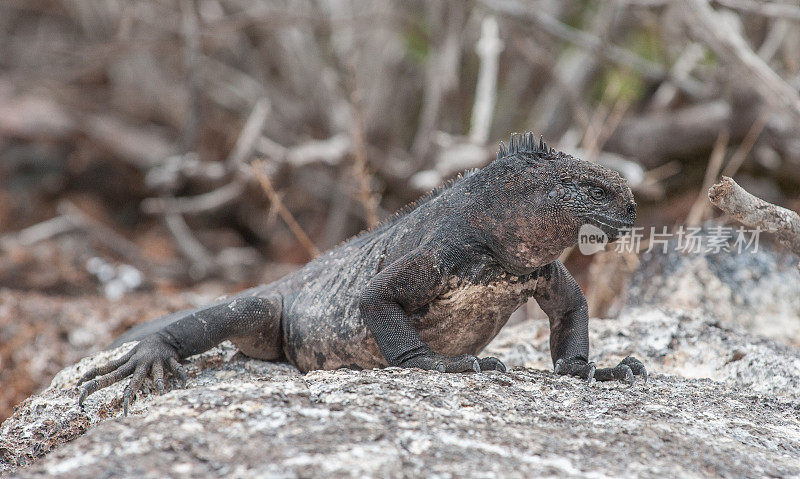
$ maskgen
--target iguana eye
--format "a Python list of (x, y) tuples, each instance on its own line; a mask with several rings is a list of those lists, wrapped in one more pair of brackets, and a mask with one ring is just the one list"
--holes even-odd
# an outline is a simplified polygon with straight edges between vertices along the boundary
[(600, 200), (604, 199), (605, 195), (606, 195), (605, 190), (599, 187), (594, 187), (590, 188), (589, 193), (592, 198), (596, 200)]

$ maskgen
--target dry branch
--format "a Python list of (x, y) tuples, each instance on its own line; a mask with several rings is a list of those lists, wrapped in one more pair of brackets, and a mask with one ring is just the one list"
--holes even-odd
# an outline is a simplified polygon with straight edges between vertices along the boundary
[(91, 217), (72, 203), (63, 199), (58, 206), (58, 211), (63, 217), (67, 217), (77, 227), (87, 232), (92, 238), (108, 247), (138, 268), (157, 276), (177, 276), (181, 273), (174, 267), (158, 265), (145, 258), (141, 253), (138, 246), (99, 221)]
[(359, 91), (355, 83), (355, 77), (353, 77), (351, 96), (352, 121), (351, 128), (351, 134), (353, 141), (353, 155), (354, 159), (353, 168), (354, 175), (358, 184), (358, 190), (359, 200), (364, 210), (366, 221), (369, 228), (378, 224), (377, 206), (377, 201), (372, 191), (371, 184), (371, 178), (368, 167), (367, 148), (366, 137), (362, 105)]
[(261, 137), (261, 133), (268, 118), (270, 110), (270, 102), (266, 97), (262, 97), (253, 108), (244, 126), (241, 131), (236, 143), (226, 161), (230, 168), (234, 169), (246, 161), (252, 152), (257, 140)]
[(743, 37), (723, 21), (720, 15), (709, 4), (706, 0), (687, 0), (684, 18), (694, 35), (702, 40), (723, 58), (727, 59), (739, 64), (742, 68), (751, 78), (751, 83), (767, 102), (779, 107), (800, 121), (800, 95), (751, 49)]
[(711, 187), (708, 191), (708, 197), (712, 203), (738, 221), (750, 227), (757, 227), (767, 232), (776, 234), (777, 238), (796, 255), (800, 257), (800, 214), (790, 210), (765, 201), (749, 193), (737, 184), (733, 179), (723, 176), (721, 181)]
[(499, 56), (503, 49), (503, 43), (499, 36), (499, 28), (496, 18), (490, 15), (482, 20), (481, 37), (476, 46), (476, 50), (480, 60), (480, 65), (471, 121), (470, 139), (473, 143), (484, 145), (488, 142), (490, 133), (497, 94), (497, 78), (499, 63)]
[[(670, 71), (670, 77), (682, 80), (687, 79), (692, 71), (703, 57), (705, 50), (699, 43), (691, 43), (680, 55), (673, 65)], [(679, 91), (671, 80), (661, 84), (652, 96), (649, 106), (651, 110), (660, 110), (669, 106), (675, 99)]]
[(756, 2), (748, 0), (713, 0), (713, 3), (732, 9), (763, 16), (784, 19), (790, 19), (796, 21), (800, 21), (800, 9), (796, 6), (774, 2)]
[[(0, 5), (6, 28), (0, 35), (6, 54), (0, 74), (0, 171), (0, 201), (0, 218), (28, 227), (23, 215), (48, 207), (66, 194), (85, 194), (90, 202), (108, 203), (109, 212), (141, 200), (140, 216), (123, 216), (141, 229), (161, 228), (142, 212), (164, 217), (181, 248), (169, 276), (186, 277), (187, 266), (213, 258), (222, 277), (227, 271), (217, 252), (233, 244), (259, 245), (274, 240), (265, 213), (247, 193), (257, 180), (248, 163), (254, 156), (267, 159), (263, 173), (269, 178), (285, 177), (293, 198), (291, 213), (319, 224), (312, 239), (321, 247), (330, 247), (380, 214), (382, 205), (391, 209), (461, 170), (484, 165), (494, 157), (494, 138), (530, 128), (569, 152), (621, 171), (643, 201), (664, 195), (665, 177), (687, 173), (669, 181), (670, 191), (685, 191), (702, 171), (720, 131), (730, 130), (729, 162), (709, 164), (707, 185), (740, 169), (793, 191), (800, 180), (800, 122), (783, 110), (796, 108), (800, 79), (797, 1), (777, 0), (615, 0), (577, 9), (586, 2), (539, 2), (532, 0), (479, 0), (473, 3), (424, 0), (397, 9), (400, 2), (288, 2), (282, 6), (248, 0), (146, 0), (117, 8), (102, 2), (57, 0), (30, 7)], [(68, 214), (0, 238), (0, 243), (13, 245), (41, 241), (71, 230), (113, 245), (121, 257), (138, 254), (106, 233), (111, 223), (90, 224)], [(646, 79), (631, 106), (608, 95), (597, 110), (597, 84), (614, 84), (617, 76)], [(291, 225), (293, 235), (279, 241), (300, 242), (313, 256), (315, 248), (280, 204), (281, 194), (268, 194), (273, 205), (268, 214)], [(202, 215), (210, 235), (198, 235), (189, 215)], [(664, 207), (679, 216), (686, 205), (665, 197)], [(720, 32), (726, 19), (736, 19), (747, 28)], [(191, 246), (195, 236), (208, 248), (204, 259)], [(347, 72), (357, 72), (358, 84), (343, 81)], [(696, 18), (681, 22), (686, 9)], [(765, 99), (783, 108), (764, 108)], [(240, 224), (222, 233), (235, 217)], [(501, 41), (513, 50), (498, 52)], [(35, 194), (17, 195), (20, 187)], [(695, 34), (685, 34), (690, 21)]]
[(311, 258), (318, 256), (320, 252), (299, 224), (291, 213), (285, 206), (274, 188), (270, 179), (264, 172), (264, 164), (260, 161), (254, 161), (251, 167), (251, 170), (258, 180), (260, 184), (270, 200), (271, 205), (285, 222), (295, 237), (307, 251)]
[(188, 95), (188, 112), (184, 123), (182, 135), (182, 146), (186, 149), (191, 150), (195, 149), (198, 131), (198, 125), (200, 118), (200, 97), (198, 71), (198, 64), (201, 54), (200, 28), (195, 0), (182, 0), (180, 6), (182, 14), (182, 27), (185, 45), (184, 60), (186, 71), (186, 88)]
[(737, 149), (731, 157), (728, 163), (722, 173), (725, 176), (731, 177), (735, 175), (744, 162), (750, 152), (767, 124), (769, 119), (767, 112), (762, 112), (755, 121)]
[[(324, 164), (332, 166), (339, 166), (348, 154), (356, 154), (354, 147), (354, 140), (356, 133), (352, 134), (339, 134), (323, 140), (311, 140), (285, 150), (283, 157), (277, 157), (270, 155), (265, 155), (276, 161), (284, 161), (294, 168), (298, 168), (312, 164)], [(275, 149), (275, 153), (279, 152)]]
[(719, 134), (709, 159), (704, 178), (703, 186), (685, 221), (686, 225), (692, 227), (700, 225), (706, 217), (708, 205), (702, 193), (712, 186), (714, 179), (718, 176), (724, 160), (728, 146), (730, 135), (727, 130), (722, 130)]
[[(561, 71), (564, 67), (555, 62), (548, 52), (539, 46), (529, 38), (515, 40), (514, 46), (532, 65), (540, 67), (542, 72), (547, 75), (551, 86), (540, 95), (545, 102), (566, 103), (571, 111), (573, 121), (584, 131), (588, 126), (589, 120), (589, 113), (581, 102), (580, 96), (576, 91), (573, 84), (582, 75), (572, 76), (568, 79), (564, 77)], [(584, 62), (583, 67), (588, 67)], [(556, 109), (551, 107), (550, 111)]]
[(644, 58), (629, 50), (606, 42), (595, 36), (574, 28), (545, 13), (540, 9), (526, 7), (518, 2), (510, 0), (478, 0), (483, 4), (495, 11), (520, 20), (529, 20), (552, 35), (602, 56), (614, 63), (628, 67), (651, 80), (662, 81), (669, 79), (691, 96), (700, 96), (704, 89), (703, 85), (690, 78), (672, 78), (669, 71), (660, 65)]
[(689, 157), (703, 151), (710, 151), (720, 131), (729, 128), (732, 141), (743, 137), (752, 125), (753, 110), (744, 105), (733, 105), (723, 100), (716, 100), (711, 102), (699, 104), (672, 111), (661, 111), (625, 119), (611, 136), (605, 146), (606, 150), (638, 159), (647, 169), (660, 165), (665, 159), (679, 157)]
[(142, 129), (110, 115), (98, 115), (85, 118), (81, 123), (85, 133), (92, 141), (121, 159), (125, 160), (138, 167), (144, 169), (160, 164), (164, 159), (173, 155), (176, 149), (175, 145), (157, 132), (150, 129)]
[(218, 268), (212, 255), (194, 235), (182, 215), (178, 213), (167, 213), (163, 215), (164, 224), (175, 239), (175, 244), (186, 259), (190, 261), (189, 273), (190, 277), (195, 280), (203, 279), (214, 273)]
[(0, 248), (9, 251), (15, 247), (27, 247), (37, 243), (74, 230), (78, 228), (74, 221), (67, 216), (61, 215), (36, 224), (23, 229), (17, 232), (0, 236)]
[(217, 209), (227, 205), (239, 198), (244, 191), (245, 187), (245, 183), (239, 179), (235, 179), (229, 183), (210, 192), (190, 197), (168, 197), (148, 198), (142, 201), (141, 206), (142, 211), (149, 214), (173, 213), (184, 214), (193, 214), (206, 213)]
[(461, 39), (465, 13), (465, 9), (461, 2), (451, 2), (438, 5), (431, 4), (431, 9), (446, 8), (445, 12), (440, 12), (443, 18), (441, 27), (432, 31), (440, 31), (441, 35), (428, 61), (424, 86), (422, 109), (420, 113), (419, 122), (411, 148), (411, 152), (417, 161), (424, 159), (430, 151), (432, 137), (440, 117), (445, 96), (458, 87), (460, 62), (462, 54), (462, 44)]

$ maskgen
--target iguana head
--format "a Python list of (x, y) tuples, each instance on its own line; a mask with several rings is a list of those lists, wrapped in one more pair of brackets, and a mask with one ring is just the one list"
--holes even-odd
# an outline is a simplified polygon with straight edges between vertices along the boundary
[(601, 229), (608, 237), (609, 241), (614, 241), (633, 225), (636, 217), (636, 205), (631, 191), (625, 180), (616, 172), (600, 165), (582, 160), (547, 147), (540, 139), (538, 143), (531, 132), (523, 135), (512, 135), (508, 147), (501, 142), (497, 159), (480, 172), (480, 182), (484, 183), (485, 213), (489, 217), (493, 247), (508, 267), (522, 271), (553, 261), (566, 248), (577, 244), (579, 231), (582, 225), (591, 224)]

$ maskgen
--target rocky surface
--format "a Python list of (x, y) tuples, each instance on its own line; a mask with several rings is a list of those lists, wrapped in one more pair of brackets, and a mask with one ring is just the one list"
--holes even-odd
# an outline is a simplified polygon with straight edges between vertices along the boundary
[(210, 286), (183, 293), (142, 292), (128, 295), (123, 300), (113, 301), (97, 295), (56, 296), (30, 291), (22, 291), (0, 288), (0, 421), (11, 415), (13, 406), (32, 394), (41, 390), (48, 385), (56, 373), (91, 353), (108, 345), (123, 331), (140, 321), (208, 302), (224, 292), (220, 287)]
[(757, 250), (746, 250), (739, 254), (735, 251), (684, 253), (676, 251), (674, 242), (669, 243), (666, 254), (659, 250), (640, 255), (641, 262), (625, 291), (625, 302), (632, 306), (658, 306), (703, 311), (719, 319), (723, 324), (741, 326), (752, 332), (800, 347), (800, 270), (796, 267), (799, 258), (779, 247), (775, 249), (763, 239)]
[(516, 368), (507, 373), (443, 374), (416, 370), (320, 371), (302, 375), (292, 367), (245, 358), (227, 344), (189, 360), (189, 387), (172, 390), (162, 396), (147, 392), (139, 395), (129, 418), (120, 418), (122, 383), (90, 396), (83, 412), (76, 405), (75, 381), (85, 370), (122, 351), (102, 352), (60, 372), (46, 391), (25, 401), (0, 429), (0, 469), (22, 477), (62, 475), (73, 477), (251, 476), (284, 477), (331, 475), (396, 477), (411, 476), (650, 476), (800, 476), (800, 408), (798, 404), (800, 350), (728, 328), (701, 314), (649, 309), (630, 311), (617, 320), (592, 320), (592, 357), (604, 366), (632, 353), (643, 359), (651, 369), (651, 381), (628, 388), (616, 383), (587, 384), (577, 379), (553, 376), (550, 370), (546, 321), (521, 323), (505, 330), (488, 349)]

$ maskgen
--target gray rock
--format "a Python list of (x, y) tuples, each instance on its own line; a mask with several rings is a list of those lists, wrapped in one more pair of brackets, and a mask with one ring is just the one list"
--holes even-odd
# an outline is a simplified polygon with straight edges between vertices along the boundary
[(593, 358), (601, 365), (614, 364), (630, 352), (638, 355), (651, 368), (650, 382), (629, 388), (617, 383), (587, 384), (579, 379), (554, 376), (550, 371), (546, 321), (521, 323), (505, 330), (488, 349), (517, 367), (508, 373), (450, 374), (399, 369), (318, 371), (303, 375), (290, 366), (248, 359), (227, 343), (189, 361), (190, 380), (187, 389), (173, 389), (161, 397), (151, 391), (139, 394), (129, 418), (120, 418), (122, 383), (90, 396), (83, 412), (77, 406), (75, 384), (81, 373), (131, 346), (98, 354), (60, 372), (47, 390), (26, 400), (0, 428), (0, 470), (22, 477), (61, 475), (72, 477), (157, 477), (170, 476), (249, 477), (348, 476), (355, 477), (458, 476), (487, 477), (592, 477), (615, 476), (669, 477), (748, 476), (800, 476), (800, 424), (797, 395), (800, 372), (800, 350), (723, 327), (702, 314), (657, 310), (632, 310), (616, 320), (592, 320)]
[[(643, 360), (650, 370), (686, 378), (705, 378), (717, 381), (735, 389), (745, 389), (754, 393), (800, 398), (800, 349), (749, 333), (742, 327), (728, 326), (698, 310), (691, 311), (662, 308), (626, 308), (618, 319), (591, 319), (590, 324), (590, 343), (595, 348), (589, 352), (599, 366), (613, 365), (628, 354)], [(547, 321), (521, 323), (505, 328), (486, 350), (504, 360), (508, 366), (548, 369), (552, 367), (548, 345), (549, 335)]]
[(676, 250), (674, 241), (669, 243), (666, 254), (659, 250), (640, 255), (640, 264), (630, 281), (631, 286), (625, 290), (625, 303), (632, 307), (657, 306), (690, 310), (699, 310), (712, 315), (726, 325), (740, 325), (751, 331), (784, 342), (800, 346), (800, 271), (797, 267), (798, 258), (782, 249), (774, 249), (762, 239), (757, 251), (747, 250), (740, 253), (733, 251), (682, 253)]

